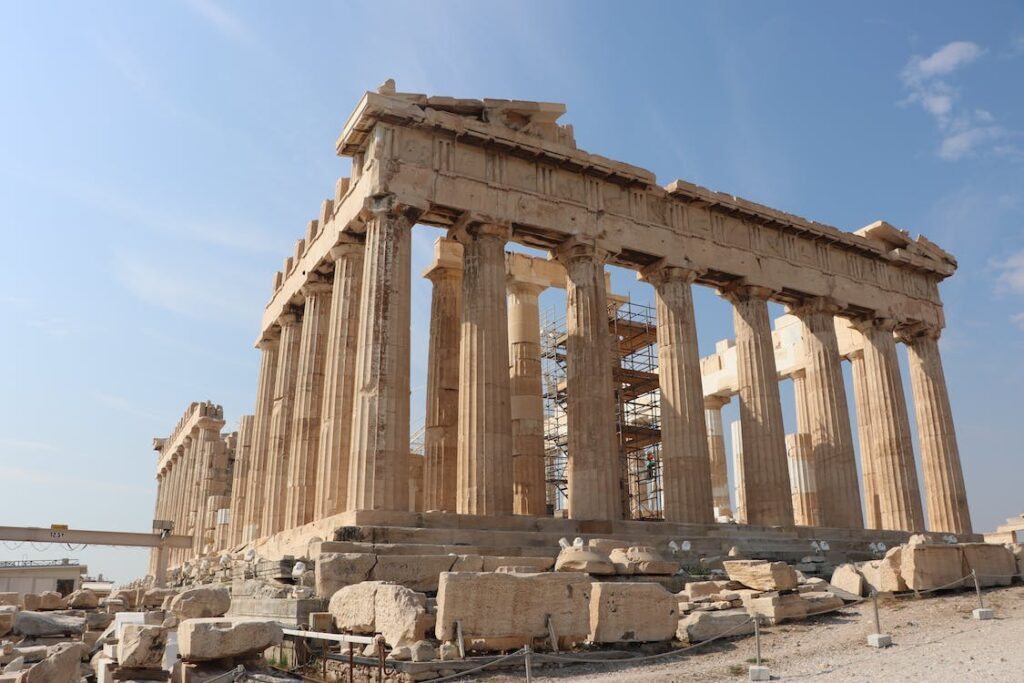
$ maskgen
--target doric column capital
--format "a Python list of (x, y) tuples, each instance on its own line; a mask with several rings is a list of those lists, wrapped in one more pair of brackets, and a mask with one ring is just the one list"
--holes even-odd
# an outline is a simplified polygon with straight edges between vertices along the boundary
[(719, 410), (731, 401), (731, 396), (713, 395), (703, 397), (705, 410)]
[(329, 260), (335, 263), (340, 260), (362, 254), (364, 247), (364, 242), (359, 236), (351, 235), (342, 233), (339, 237), (338, 243), (329, 250), (328, 255)]
[(301, 316), (294, 310), (287, 310), (278, 317), (277, 322), (281, 328), (297, 324), (300, 320)]
[(671, 281), (681, 281), (687, 284), (693, 283), (702, 272), (697, 269), (681, 265), (671, 264), (662, 259), (643, 268), (638, 274), (638, 278), (656, 287)]
[(521, 296), (537, 297), (547, 288), (540, 284), (529, 282), (525, 282), (511, 278), (508, 278), (506, 282), (507, 290), (509, 293)]
[(808, 297), (793, 305), (788, 306), (788, 313), (797, 317), (802, 318), (814, 314), (822, 313), (834, 316), (838, 314), (844, 307), (841, 302), (831, 297), (821, 296)]
[(602, 263), (606, 262), (614, 252), (610, 246), (602, 243), (598, 240), (584, 240), (578, 237), (572, 237), (551, 250), (552, 256), (566, 267), (579, 260), (594, 261)]
[(864, 317), (851, 319), (851, 326), (863, 334), (866, 334), (875, 331), (883, 331), (892, 333), (897, 326), (897, 320), (890, 318), (866, 316)]
[(434, 241), (434, 260), (423, 272), (423, 277), (435, 282), (435, 278), (448, 277), (459, 275), (464, 269), (464, 261), (463, 257), (464, 247), (458, 240), (442, 237)]
[(306, 297), (321, 295), (331, 293), (333, 286), (331, 282), (320, 278), (312, 279), (301, 286), (299, 290), (302, 295)]
[(280, 327), (276, 325), (268, 328), (264, 333), (256, 345), (260, 350), (266, 350), (278, 344), (280, 339)]
[(936, 325), (924, 323), (914, 323), (907, 325), (901, 325), (897, 327), (895, 333), (898, 340), (906, 344), (912, 344), (917, 340), (923, 338), (934, 340), (938, 340), (941, 335), (942, 329)]
[(776, 294), (776, 290), (767, 287), (749, 284), (741, 280), (740, 281), (723, 286), (718, 289), (719, 295), (734, 304), (754, 299), (761, 300), (767, 302), (772, 296)]
[(493, 239), (500, 240), (502, 244), (510, 241), (512, 232), (511, 226), (475, 219), (470, 216), (465, 216), (449, 230), (449, 238), (454, 240), (464, 245), (471, 239)]

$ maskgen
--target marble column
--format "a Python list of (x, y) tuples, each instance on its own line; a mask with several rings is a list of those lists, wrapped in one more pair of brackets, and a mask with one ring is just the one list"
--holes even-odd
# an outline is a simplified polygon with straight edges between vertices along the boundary
[(790, 311), (801, 320), (803, 353), (806, 361), (803, 398), (807, 418), (797, 431), (810, 434), (809, 460), (817, 487), (819, 511), (812, 516), (823, 527), (863, 529), (863, 513), (858, 487), (856, 461), (845, 386), (835, 330), (835, 315), (840, 309), (833, 301), (815, 297)]
[(236, 546), (243, 543), (245, 520), (246, 498), (248, 494), (248, 483), (252, 462), (253, 415), (243, 415), (240, 419), (236, 445), (231, 490), (230, 519), (227, 540), (228, 546)]
[(714, 522), (714, 505), (701, 373), (691, 287), (697, 273), (687, 268), (656, 266), (644, 270), (643, 277), (655, 287), (661, 419), (661, 453), (664, 497), (663, 514), (666, 522), (708, 524)]
[[(199, 474), (197, 446), (199, 442), (198, 437), (198, 429), (193, 428), (183, 441), (185, 448), (185, 481), (184, 494), (185, 504), (183, 512), (184, 526), (181, 533), (195, 538), (199, 513), (197, 511), (199, 484), (198, 480)], [(182, 559), (193, 556), (193, 549), (181, 548)]]
[(605, 253), (592, 245), (574, 242), (557, 250), (557, 257), (566, 268), (567, 328), (567, 383), (568, 463), (567, 469), (569, 517), (575, 519), (616, 520), (623, 518), (621, 468), (616, 432), (615, 395), (612, 374), (612, 357), (609, 318), (604, 272)]
[(747, 524), (788, 526), (794, 523), (781, 403), (767, 303), (772, 292), (764, 287), (736, 286), (722, 292), (733, 304), (737, 367), (743, 440), (744, 504)]
[(287, 487), (286, 479), (289, 471), (290, 431), (292, 426), (301, 334), (303, 322), (295, 312), (282, 313), (278, 320), (281, 330), (279, 345), (279, 357), (276, 370), (268, 436), (263, 503), (263, 514), (260, 532), (262, 536), (268, 536), (284, 530)]
[(807, 433), (794, 433), (786, 436), (787, 455), (795, 524), (799, 526), (816, 527), (822, 526), (820, 516), (819, 496), (811, 445), (811, 436)]
[(215, 455), (214, 451), (216, 442), (219, 438), (220, 429), (223, 425), (222, 421), (217, 422), (209, 418), (199, 420), (198, 443), (196, 450), (196, 456), (198, 460), (197, 477), (197, 492), (195, 538), (193, 549), (196, 555), (204, 554), (206, 544), (211, 523), (208, 513), (209, 498), (214, 494), (214, 486), (216, 474)]
[(334, 262), (333, 286), (326, 352), (322, 413), (318, 458), (318, 475), (314, 519), (321, 519), (347, 510), (348, 482), (354, 383), (359, 325), (359, 308), (363, 271), (363, 245), (352, 238), (345, 238), (351, 240), (338, 244), (330, 250), (330, 259)]
[(435, 243), (435, 261), (423, 275), (432, 282), (431, 316), (429, 333), (424, 446), (424, 509), (451, 512), (456, 511), (458, 478), (458, 432), (460, 347), (462, 315), (463, 246), (454, 240), (440, 237)]
[(544, 454), (544, 414), (541, 360), (540, 323), (538, 297), (545, 287), (537, 284), (508, 280), (508, 297), (509, 368), (511, 392), (513, 495), (513, 512), (522, 515), (546, 515), (546, 476)]
[(924, 478), (929, 530), (961, 534), (973, 533), (961, 463), (946, 382), (938, 345), (939, 329), (917, 328), (903, 333), (908, 352), (910, 375)]
[(864, 501), (865, 529), (882, 529), (880, 506), (875, 484), (875, 467), (872, 446), (871, 414), (869, 408), (866, 372), (863, 349), (851, 353), (849, 357), (852, 371), (860, 462)]
[(241, 524), (242, 534), (241, 542), (250, 542), (260, 536), (264, 507), (266, 476), (269, 460), (268, 454), (270, 425), (274, 402), (274, 396), (280, 341), (280, 328), (275, 326), (269, 330), (256, 346), (260, 349), (261, 358), (252, 431), (251, 462), (246, 480), (246, 490), (245, 505)]
[(870, 319), (856, 324), (864, 339), (864, 357), (867, 394), (871, 428), (870, 433), (874, 493), (878, 498), (882, 528), (891, 530), (924, 531), (924, 520), (909, 426), (909, 419), (893, 333), (895, 321), (884, 319)]
[(458, 467), (457, 511), (462, 514), (489, 515), (512, 515), (512, 447), (507, 304), (506, 298), (504, 246), (510, 233), (507, 227), (489, 224), (472, 225), (459, 237), (464, 249), (463, 294), (459, 376)]
[(731, 399), (727, 396), (707, 396), (704, 400), (706, 426), (709, 456), (709, 466), (712, 485), (712, 493), (714, 506), (719, 516), (732, 517), (732, 506), (730, 496), (727, 459), (721, 411), (722, 407)]
[(746, 524), (747, 520), (745, 500), (743, 442), (742, 425), (740, 420), (730, 422), (730, 432), (732, 448), (733, 469), (735, 480), (734, 488), (735, 498), (735, 505), (734, 518), (737, 523)]
[(366, 228), (354, 391), (347, 507), (351, 510), (380, 510), (407, 511), (409, 506), (409, 411), (411, 222), (406, 216), (379, 210), (371, 215)]
[(324, 390), (326, 340), (330, 319), (332, 284), (320, 280), (307, 283), (300, 290), (305, 298), (298, 358), (289, 451), (286, 504), (283, 525), (284, 529), (297, 527), (313, 521), (316, 496), (319, 448), (321, 429), (321, 413)]

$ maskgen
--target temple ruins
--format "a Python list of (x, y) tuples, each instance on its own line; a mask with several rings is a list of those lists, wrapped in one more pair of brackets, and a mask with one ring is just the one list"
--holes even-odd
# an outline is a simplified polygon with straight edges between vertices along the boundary
[[(880, 221), (851, 233), (680, 180), (659, 187), (650, 171), (577, 149), (571, 125), (558, 123), (566, 108), (558, 103), (458, 99), (396, 92), (391, 82), (364, 95), (345, 124), (335, 149), (353, 163), (275, 276), (255, 345), (261, 356), (254, 415), (241, 417), (238, 433), (223, 434), (224, 410), (210, 403), (193, 404), (169, 437), (154, 441), (159, 454), (156, 517), (195, 539), (192, 552), (176, 550), (171, 565), (228, 551), (305, 555), (310, 540), (331, 543), (341, 528), (423, 529), (424, 544), (473, 544), (471, 530), (491, 530), (504, 552), (524, 552), (523, 534), (639, 534), (652, 543), (684, 538), (700, 543), (786, 532), (794, 539), (835, 538), (853, 547), (926, 530), (974, 538), (938, 342), (945, 321), (937, 284), (955, 272), (956, 259), (934, 244)], [(410, 447), (410, 351), (411, 233), (417, 224), (444, 228), (432, 262), (415, 286), (431, 287), (426, 411), (421, 453)], [(692, 289), (710, 287), (733, 306), (735, 336), (702, 359), (698, 353)], [(654, 308), (640, 311), (610, 290), (605, 270), (610, 265), (631, 269), (654, 290)], [(543, 343), (538, 298), (547, 287), (565, 289), (565, 324), (554, 344)], [(907, 346), (925, 495), (922, 502), (897, 349)], [(798, 430), (786, 435), (778, 382), (793, 379)], [(724, 430), (733, 428), (735, 505), (730, 500)], [(852, 365), (855, 424), (851, 424), (843, 362)], [(740, 420), (723, 426), (721, 407), (737, 400)], [(511, 242), (547, 251), (546, 259), (506, 250)], [(772, 329), (767, 302), (784, 304), (787, 312)], [(542, 375), (542, 365), (555, 358), (560, 367), (558, 381)]]

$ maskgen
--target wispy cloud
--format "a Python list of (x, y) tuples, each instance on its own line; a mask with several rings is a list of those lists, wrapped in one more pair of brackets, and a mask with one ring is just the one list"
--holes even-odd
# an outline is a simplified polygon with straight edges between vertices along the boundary
[(943, 138), (938, 150), (939, 157), (952, 162), (971, 155), (988, 145), (993, 146), (1007, 136), (1008, 131), (996, 122), (995, 117), (986, 110), (963, 105), (960, 89), (950, 80), (953, 75), (985, 55), (986, 50), (975, 43), (967, 41), (954, 41), (943, 46), (928, 56), (914, 55), (900, 72), (901, 79), (909, 94), (903, 104), (916, 104), (930, 114)]
[(998, 273), (996, 283), (998, 291), (1024, 295), (1024, 249), (1012, 254), (1007, 258), (993, 264)]
[(49, 443), (39, 441), (14, 438), (0, 438), (0, 449), (7, 449), (21, 451), (37, 451), (56, 452), (59, 450), (57, 446)]
[(238, 42), (250, 44), (257, 43), (255, 35), (248, 25), (236, 15), (212, 0), (184, 0), (185, 5), (218, 32), (229, 39)]

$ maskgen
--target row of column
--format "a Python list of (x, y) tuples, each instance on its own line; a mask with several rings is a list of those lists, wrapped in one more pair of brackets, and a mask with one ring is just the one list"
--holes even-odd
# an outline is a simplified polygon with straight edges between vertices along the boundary
[[(278, 331), (261, 341), (261, 373), (242, 516), (233, 533), (245, 541), (346, 510), (407, 510), (409, 506), (409, 359), (411, 219), (383, 205), (366, 223), (365, 241), (345, 243), (332, 252), (333, 280), (312, 280), (303, 290), (304, 306), (281, 315)], [(535, 287), (508, 287), (503, 249), (510, 236), (508, 227), (482, 223), (452, 231), (464, 253), (427, 273), (433, 284), (428, 377), (424, 507), (476, 515), (541, 514), (544, 509), (543, 422)], [(592, 244), (573, 242), (555, 251), (567, 272), (567, 384), (569, 516), (582, 519), (619, 519), (622, 514), (604, 264), (608, 255)], [(725, 461), (705, 418), (691, 289), (695, 272), (656, 264), (643, 272), (656, 291), (666, 520), (677, 522), (711, 523), (715, 504), (724, 502), (716, 463)], [(743, 498), (748, 523), (793, 525), (794, 512), (767, 303), (772, 291), (739, 285), (722, 291), (734, 307), (743, 447)], [(808, 361), (805, 379), (806, 420), (822, 525), (855, 528), (863, 525), (856, 479), (856, 466), (833, 320), (836, 308), (824, 300), (813, 300), (793, 311), (803, 321)], [(891, 328), (865, 325), (864, 367), (873, 499), (867, 503), (882, 528), (922, 529), (909, 444)], [(937, 350), (920, 343), (914, 382), (928, 444), (926, 474), (954, 498), (934, 505), (964, 510), (934, 517), (965, 520), (966, 508), (957, 498), (962, 482)]]

